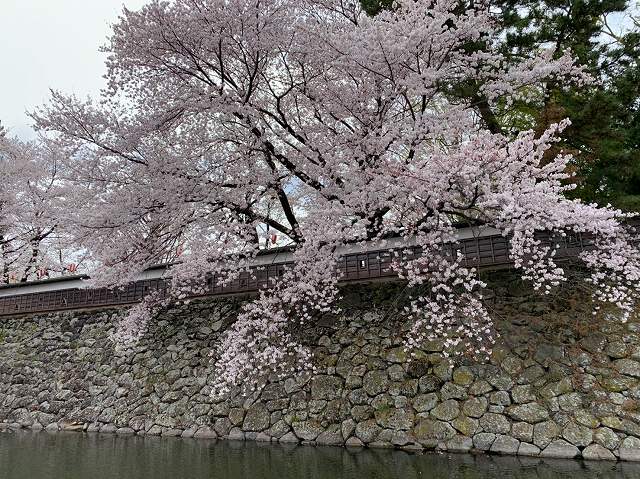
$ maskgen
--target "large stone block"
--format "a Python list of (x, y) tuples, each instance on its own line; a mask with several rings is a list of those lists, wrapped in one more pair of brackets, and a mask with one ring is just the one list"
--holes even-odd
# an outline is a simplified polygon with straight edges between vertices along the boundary
[(615, 461), (616, 459), (613, 453), (606, 448), (598, 444), (591, 444), (582, 451), (582, 455), (585, 460), (608, 460)]
[(364, 444), (369, 443), (374, 441), (382, 429), (376, 422), (375, 420), (369, 420), (360, 422), (356, 426), (355, 430), (355, 434)]
[(570, 443), (576, 446), (581, 447), (587, 446), (592, 443), (593, 438), (593, 434), (591, 429), (585, 426), (580, 425), (573, 423), (568, 423), (564, 428), (562, 433), (562, 437)]
[(490, 413), (485, 413), (479, 420), (480, 425), (485, 432), (497, 434), (508, 434), (511, 429), (511, 422), (504, 416), (500, 414)]
[(313, 378), (311, 382), (311, 397), (314, 399), (318, 399), (331, 400), (340, 397), (343, 386), (343, 380), (337, 376), (321, 375)]
[(300, 440), (310, 441), (314, 440), (325, 430), (320, 423), (314, 420), (308, 420), (306, 421), (298, 422), (294, 422), (292, 425), (295, 434)]
[(531, 423), (536, 423), (541, 422), (549, 418), (549, 411), (543, 406), (535, 402), (531, 402), (525, 404), (517, 405), (507, 408), (507, 414), (515, 420)]
[(488, 451), (496, 438), (496, 434), (482, 432), (484, 433), (479, 433), (473, 436), (473, 443), (475, 448), (482, 451)]
[(446, 441), (452, 438), (456, 435), (456, 431), (446, 422), (427, 419), (422, 419), (415, 427), (413, 431), (414, 436), (421, 442), (429, 444), (433, 441), (439, 442), (440, 441)]
[(640, 378), (640, 362), (630, 359), (620, 359), (616, 361), (615, 360), (614, 364), (617, 371), (624, 375), (631, 376), (636, 378)]
[(384, 392), (386, 392), (389, 386), (389, 382), (388, 375), (386, 370), (375, 370), (369, 372), (364, 376), (363, 381), (363, 387), (366, 392), (371, 396), (375, 396)]
[(444, 421), (450, 421), (456, 418), (460, 413), (459, 403), (455, 400), (451, 399), (443, 402), (439, 404), (430, 411), (430, 414), (437, 419)]
[(521, 442), (516, 439), (509, 436), (502, 435), (498, 435), (493, 442), (491, 446), (490, 451), (494, 453), (501, 454), (513, 455), (517, 454)]
[(487, 411), (488, 403), (487, 399), (484, 397), (475, 397), (469, 399), (463, 403), (462, 412), (469, 417), (478, 418), (480, 417)]
[(555, 440), (550, 443), (546, 448), (545, 447), (539, 455), (543, 457), (560, 458), (575, 458), (580, 456), (580, 452), (578, 448), (567, 442), (563, 440)]
[(560, 435), (560, 429), (556, 423), (552, 421), (548, 421), (539, 423), (534, 426), (533, 443), (540, 448), (544, 448), (555, 439)]
[(266, 406), (260, 403), (256, 403), (247, 410), (242, 425), (242, 429), (245, 431), (252, 431), (259, 432), (268, 429), (270, 425), (270, 413)]

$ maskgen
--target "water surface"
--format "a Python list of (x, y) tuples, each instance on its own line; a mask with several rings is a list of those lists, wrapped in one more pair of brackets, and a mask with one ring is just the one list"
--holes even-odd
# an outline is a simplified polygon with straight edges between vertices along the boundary
[(618, 478), (640, 478), (640, 464), (539, 459), (463, 454), (407, 453), (403, 451), (366, 449), (356, 450), (333, 447), (293, 446), (247, 442), (194, 440), (190, 439), (103, 435), (97, 434), (30, 432), (0, 433), (0, 479), (256, 479), (389, 479), (393, 478), (412, 479), (499, 479), (568, 478), (573, 479)]

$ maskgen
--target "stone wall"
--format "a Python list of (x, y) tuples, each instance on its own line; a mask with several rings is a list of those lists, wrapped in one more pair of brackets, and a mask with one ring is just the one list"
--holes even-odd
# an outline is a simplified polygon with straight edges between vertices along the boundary
[(577, 290), (566, 288), (549, 298), (532, 295), (526, 285), (507, 273), (493, 273), (487, 296), (501, 335), (490, 362), (483, 365), (464, 360), (453, 365), (442, 359), (438, 343), (427, 344), (412, 357), (403, 350), (402, 341), (407, 325), (400, 314), (403, 292), (402, 285), (352, 286), (345, 290), (344, 314), (337, 318), (324, 318), (304, 333), (314, 350), (318, 373), (277, 381), (266, 381), (261, 391), (249, 397), (234, 393), (218, 403), (210, 395), (213, 370), (209, 353), (235, 316), (240, 300), (212, 300), (193, 302), (163, 311), (134, 351), (117, 351), (108, 338), (122, 310), (76, 312), (0, 319), (0, 430), (20, 428), (109, 432), (127, 434), (220, 438), (358, 446), (459, 451), (477, 450), (502, 454), (640, 461), (640, 319), (623, 324), (606, 312), (594, 317), (591, 304)]

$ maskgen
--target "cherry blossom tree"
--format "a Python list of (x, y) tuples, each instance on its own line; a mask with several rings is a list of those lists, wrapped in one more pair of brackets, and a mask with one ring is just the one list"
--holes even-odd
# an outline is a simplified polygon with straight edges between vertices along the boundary
[(61, 190), (58, 182), (60, 158), (56, 157), (60, 151), (46, 142), (25, 142), (9, 137), (0, 129), (0, 285), (12, 282), (24, 282), (69, 272), (71, 260), (77, 261), (77, 255), (72, 254), (57, 222), (56, 209), (61, 206), (58, 201)]
[[(548, 291), (566, 278), (552, 247), (536, 239), (536, 230), (595, 234), (596, 248), (582, 255), (595, 296), (630, 313), (638, 293), (639, 257), (619, 211), (565, 199), (568, 155), (540, 162), (567, 122), (554, 125), (540, 136), (489, 131), (477, 104), (450, 93), (467, 83), (480, 84), (484, 105), (532, 99), (545, 81), (579, 84), (590, 81), (566, 54), (556, 58), (549, 50), (515, 64), (505, 62), (496, 47), (496, 31), (484, 3), (447, 0), (406, 0), (370, 19), (355, 0), (177, 0), (151, 2), (139, 11), (124, 11), (107, 46), (107, 86), (98, 99), (81, 100), (55, 91), (49, 103), (33, 114), (39, 128), (56, 135), (57, 142), (71, 151), (65, 169), (74, 184), (70, 222), (76, 241), (91, 252), (99, 265), (93, 276), (103, 284), (122, 284), (179, 248), (185, 252), (169, 272), (177, 298), (198, 285), (207, 273), (216, 272), (231, 280), (241, 273), (274, 234), (291, 249), (295, 262), (277, 285), (246, 304), (215, 356), (219, 375), (214, 390), (221, 394), (237, 384), (252, 388), (263, 373), (283, 375), (311, 366), (312, 358), (299, 337), (301, 326), (336, 309), (339, 277), (334, 266), (342, 248), (374, 243), (381, 248), (390, 236), (409, 238), (425, 252), (399, 271), (415, 293), (408, 312), (413, 321), (406, 347), (415, 347), (432, 338), (442, 338), (448, 353), (488, 354), (495, 339), (491, 318), (483, 303), (477, 271), (462, 266), (462, 257), (450, 254), (459, 223), (492, 226), (511, 238), (513, 262), (535, 289)], [(139, 338), (149, 317), (138, 307), (124, 323), (119, 337)]]

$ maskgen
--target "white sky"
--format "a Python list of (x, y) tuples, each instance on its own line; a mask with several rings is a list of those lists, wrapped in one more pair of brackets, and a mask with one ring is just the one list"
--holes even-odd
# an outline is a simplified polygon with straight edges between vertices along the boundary
[(139, 9), (147, 0), (0, 0), (0, 121), (11, 133), (27, 139), (34, 135), (29, 126), (31, 121), (24, 112), (45, 102), (49, 95), (49, 87), (82, 96), (97, 93), (103, 85), (104, 55), (98, 52), (98, 48), (105, 43), (110, 31), (110, 25), (116, 21), (123, 5), (131, 9)]

